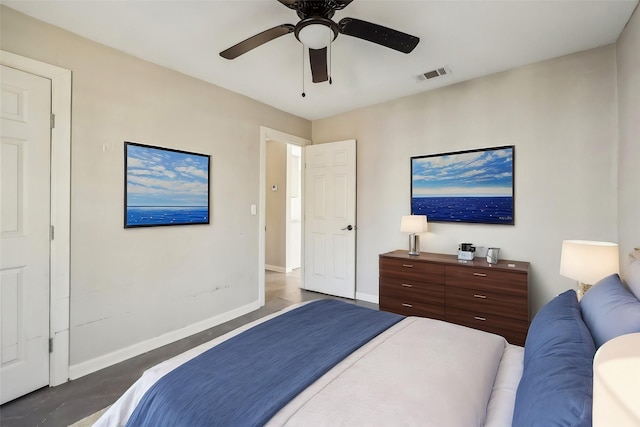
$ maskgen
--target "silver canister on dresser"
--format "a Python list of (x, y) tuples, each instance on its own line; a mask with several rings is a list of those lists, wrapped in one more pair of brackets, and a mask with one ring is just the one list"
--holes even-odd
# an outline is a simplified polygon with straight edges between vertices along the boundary
[(486, 258), (487, 263), (492, 264), (497, 264), (499, 260), (499, 254), (500, 248), (497, 248), (491, 247), (487, 249)]

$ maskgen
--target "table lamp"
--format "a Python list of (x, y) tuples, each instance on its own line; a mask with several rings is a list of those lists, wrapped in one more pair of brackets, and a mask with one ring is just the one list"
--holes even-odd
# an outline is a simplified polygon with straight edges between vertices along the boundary
[(640, 426), (640, 405), (638, 399), (640, 395), (640, 333), (632, 333), (619, 336), (608, 341), (601, 346), (596, 353), (593, 364), (594, 371), (593, 386), (593, 427), (599, 427), (611, 426), (622, 427)]
[(407, 215), (402, 217), (400, 231), (405, 233), (409, 233), (409, 255), (414, 256), (418, 256), (420, 251), (419, 242), (419, 237), (418, 233), (422, 233), (428, 231), (427, 218), (425, 215)]
[(590, 287), (601, 279), (611, 274), (619, 272), (619, 262), (618, 245), (614, 243), (578, 240), (565, 240), (562, 244), (562, 248), (560, 270), (561, 275), (578, 281), (578, 298), (581, 298)]

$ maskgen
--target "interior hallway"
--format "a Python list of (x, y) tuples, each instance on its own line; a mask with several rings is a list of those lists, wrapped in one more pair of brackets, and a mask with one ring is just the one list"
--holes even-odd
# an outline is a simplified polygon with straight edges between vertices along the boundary
[(265, 271), (265, 303), (275, 298), (280, 298), (295, 303), (305, 301), (313, 298), (316, 294), (308, 292), (300, 288), (301, 280), (301, 269), (296, 269), (289, 273), (281, 273), (268, 270)]
[[(47, 426), (66, 427), (110, 405), (150, 367), (250, 322), (299, 302), (333, 297), (300, 289), (300, 269), (288, 274), (265, 271), (265, 306), (243, 316), (155, 350), (146, 353), (91, 374), (52, 388), (46, 387), (0, 406), (0, 426), (5, 427)], [(377, 309), (377, 305), (359, 301), (353, 301), (357, 304)]]

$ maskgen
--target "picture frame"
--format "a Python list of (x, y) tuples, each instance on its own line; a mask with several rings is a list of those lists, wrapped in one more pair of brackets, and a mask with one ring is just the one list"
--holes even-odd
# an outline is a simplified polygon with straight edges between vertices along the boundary
[(210, 155), (148, 145), (125, 141), (124, 146), (124, 172), (125, 176), (124, 201), (124, 228), (204, 224), (210, 224)]
[(515, 145), (504, 146), (417, 156), (411, 157), (411, 214), (416, 215), (426, 215), (429, 222), (480, 223), (484, 224), (515, 225), (514, 169), (515, 161)]

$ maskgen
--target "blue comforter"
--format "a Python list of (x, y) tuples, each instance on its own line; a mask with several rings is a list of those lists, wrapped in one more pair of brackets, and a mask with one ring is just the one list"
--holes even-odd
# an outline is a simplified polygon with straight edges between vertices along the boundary
[(402, 319), (399, 315), (367, 309), (336, 300), (319, 300), (300, 307), (254, 327), (218, 345), (180, 366), (163, 377), (147, 391), (129, 419), (127, 426), (189, 426), (257, 426), (265, 423), (294, 397), (347, 356), (370, 340)]

